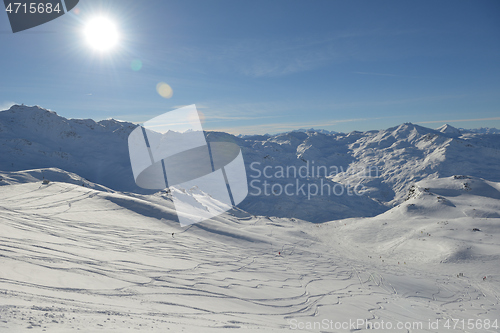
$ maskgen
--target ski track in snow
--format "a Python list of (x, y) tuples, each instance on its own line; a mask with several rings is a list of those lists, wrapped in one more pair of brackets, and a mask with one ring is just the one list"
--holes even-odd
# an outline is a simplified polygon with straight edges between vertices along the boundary
[[(101, 192), (76, 185), (60, 183), (29, 183), (1, 187), (0, 202), (0, 332), (40, 331), (57, 332), (134, 331), (171, 332), (227, 332), (229, 328), (237, 331), (290, 332), (290, 320), (301, 322), (319, 322), (324, 319), (342, 322), (360, 319), (370, 322), (423, 322), (423, 330), (390, 330), (396, 332), (435, 332), (427, 327), (428, 320), (465, 319), (500, 319), (498, 286), (489, 288), (487, 282), (481, 287), (469, 280), (410, 267), (387, 266), (383, 268), (360, 258), (350, 260), (345, 248), (318, 242), (316, 238), (302, 231), (317, 227), (285, 219), (273, 219), (242, 214), (238, 219), (226, 214), (216, 220), (182, 229), (176, 221), (144, 217), (111, 201)], [(224, 233), (213, 226), (233, 224), (230, 233)], [(326, 332), (342, 332), (351, 330), (312, 329), (295, 331)], [(262, 238), (262, 242), (249, 242), (247, 235)], [(466, 332), (496, 332), (483, 329)]]

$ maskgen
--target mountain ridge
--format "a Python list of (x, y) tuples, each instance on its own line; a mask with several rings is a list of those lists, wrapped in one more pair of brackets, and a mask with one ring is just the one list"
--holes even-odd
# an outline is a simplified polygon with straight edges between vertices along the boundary
[[(421, 180), (460, 175), (468, 175), (500, 182), (500, 140), (497, 135), (469, 133), (459, 134), (449, 125), (435, 130), (408, 122), (383, 130), (343, 133), (326, 133), (307, 131), (295, 131), (273, 135), (239, 137), (223, 132), (206, 132), (207, 141), (229, 141), (238, 144), (242, 149), (250, 187), (250, 193), (239, 207), (253, 214), (283, 217), (292, 217), (317, 222), (353, 217), (375, 216), (402, 202), (413, 184)], [(127, 140), (129, 133), (138, 125), (117, 120), (67, 119), (40, 107), (14, 106), (9, 110), (0, 112), (0, 153), (4, 158), (0, 159), (0, 170), (9, 172), (29, 169), (58, 168), (75, 173), (88, 180), (115, 190), (138, 193), (153, 193), (136, 186), (131, 171)], [(308, 170), (308, 177), (280, 177), (279, 169)], [(330, 189), (330, 194), (312, 195), (315, 189), (326, 189), (327, 185)], [(294, 189), (292, 197), (282, 193), (286, 185)], [(354, 186), (364, 189), (356, 195), (351, 195)], [(263, 170), (272, 170), (271, 178), (263, 174)]]

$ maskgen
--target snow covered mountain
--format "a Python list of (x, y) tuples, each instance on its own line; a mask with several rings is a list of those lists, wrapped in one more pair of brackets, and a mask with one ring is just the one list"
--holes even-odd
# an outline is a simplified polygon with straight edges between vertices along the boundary
[[(454, 324), (453, 320), (472, 322), (474, 328), (454, 330), (461, 332), (497, 332), (499, 327), (500, 270), (498, 264), (500, 237), (500, 184), (470, 177), (454, 177), (418, 182), (402, 204), (376, 217), (347, 219), (318, 224), (292, 219), (256, 216), (236, 209), (204, 222), (180, 228), (169, 195), (160, 192), (150, 195), (116, 192), (87, 183), (76, 175), (57, 169), (3, 172), (4, 186), (0, 187), (0, 332), (137, 332), (226, 332), (231, 329), (241, 332), (289, 332), (295, 330), (316, 332), (319, 324), (324, 332), (346, 332), (370, 330), (381, 325), (411, 325), (406, 329), (380, 331), (439, 332)], [(57, 180), (46, 184), (41, 183), (42, 174)], [(439, 326), (429, 327), (429, 321)]]
[[(362, 132), (324, 134), (314, 131), (297, 131), (271, 136), (251, 136), (243, 138), (220, 132), (207, 132), (207, 141), (230, 141), (239, 145), (243, 151), (250, 187), (248, 196), (239, 206), (252, 214), (282, 217), (293, 217), (316, 222), (352, 217), (374, 216), (403, 201), (410, 187), (417, 181), (462, 174), (478, 177), (493, 181), (500, 181), (500, 137), (496, 135), (484, 135), (469, 133), (461, 135), (459, 131), (447, 125), (435, 130), (408, 123), (387, 130)], [(67, 119), (43, 108), (16, 105), (0, 113), (0, 170), (9, 171), (56, 167), (76, 174), (90, 181), (116, 190), (147, 194), (152, 192), (137, 187), (133, 179), (128, 152), (127, 136), (138, 125), (114, 120), (95, 121), (91, 120)]]
[(461, 134), (460, 130), (448, 124), (446, 124), (436, 129), (438, 131), (442, 133), (445, 133), (454, 136), (460, 136)]
[(496, 128), (490, 128), (480, 127), (482, 128), (470, 129), (466, 129), (460, 128), (459, 130), (463, 133), (468, 133), (487, 134), (500, 134), (500, 130)]
[(32, 169), (57, 167), (77, 174), (96, 183), (111, 187), (116, 190), (131, 190), (142, 191), (135, 184), (130, 172), (130, 162), (128, 158), (128, 148), (126, 144), (129, 133), (137, 126), (133, 124), (112, 120), (105, 120), (98, 122), (88, 119), (67, 119), (59, 116), (54, 112), (36, 106), (32, 107), (14, 105), (8, 110), (0, 113), (0, 171), (16, 171)]
[[(16, 106), (0, 115), (0, 332), (94, 332), (98, 331), (201, 332), (277, 332), (304, 331), (347, 332), (351, 331), (442, 332), (457, 324), (474, 325), (454, 330), (465, 332), (497, 332), (500, 326), (500, 255), (500, 144), (498, 135), (458, 133), (448, 126), (435, 130), (407, 123), (381, 131), (324, 134), (316, 132), (293, 132), (272, 136), (237, 137), (221, 132), (206, 133), (209, 141), (233, 141), (243, 149), (251, 193), (240, 207), (188, 228), (180, 228), (169, 192), (148, 192), (135, 188), (128, 158), (127, 136), (137, 125), (115, 121), (69, 120), (38, 107)], [(316, 187), (326, 192), (313, 194)]]
[[(305, 133), (310, 132), (314, 132), (328, 135), (329, 134), (336, 134), (340, 132), (326, 130), (322, 129), (318, 129), (310, 128), (308, 129), (302, 128), (294, 130), (290, 131), (292, 132), (301, 132)], [(285, 134), (289, 132), (285, 132), (283, 133), (278, 133), (281, 134)]]
[(412, 186), (404, 202), (384, 213), (372, 218), (343, 220), (322, 225), (323, 231), (329, 228), (333, 231), (324, 236), (345, 240), (347, 244), (359, 246), (363, 243), (363, 252), (368, 250), (375, 255), (403, 262), (415, 262), (461, 264), (474, 262), (475, 273), (469, 270), (469, 275), (490, 272), (500, 273), (497, 263), (500, 258), (500, 183), (473, 177), (457, 175), (451, 177), (423, 180)]
[[(280, 200), (283, 196), (267, 196), (268, 200), (256, 200), (258, 197), (243, 202), (242, 208), (258, 214), (274, 214), (278, 216), (292, 216), (315, 221), (324, 221), (326, 217), (333, 219), (357, 216), (373, 216), (403, 201), (412, 184), (424, 179), (431, 179), (456, 175), (469, 175), (500, 182), (500, 137), (496, 135), (475, 135), (457, 136), (456, 132), (447, 127), (451, 134), (408, 123), (382, 131), (354, 132), (344, 134), (324, 135), (320, 133), (289, 133), (267, 138), (258, 136), (249, 138), (237, 144), (243, 147), (248, 161), (260, 163), (256, 169), (262, 171), (267, 167), (272, 171), (279, 171), (279, 167), (294, 166), (298, 169), (307, 165), (311, 171), (314, 162), (315, 174), (302, 181), (308, 184), (316, 184), (321, 188), (321, 181), (328, 182), (333, 187), (340, 183), (345, 188), (362, 184), (362, 196), (349, 196), (346, 189), (341, 195), (317, 195), (307, 200), (305, 195)], [(288, 183), (295, 181), (297, 177), (285, 178), (271, 177), (267, 182), (281, 184), (283, 188)], [(259, 173), (249, 168), (250, 181)], [(328, 174), (325, 178), (323, 170), (317, 170), (319, 166), (327, 168)], [(337, 186), (337, 194), (341, 192), (341, 187)], [(263, 181), (265, 177), (261, 175), (259, 179)]]

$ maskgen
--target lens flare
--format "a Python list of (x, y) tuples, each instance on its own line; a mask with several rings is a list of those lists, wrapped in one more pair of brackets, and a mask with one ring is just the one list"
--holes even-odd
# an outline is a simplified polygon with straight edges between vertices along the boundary
[(157, 84), (156, 89), (158, 93), (161, 97), (166, 98), (168, 99), (172, 97), (173, 93), (173, 91), (171, 87), (167, 84), (165, 82), (161, 82)]
[(134, 71), (138, 71), (142, 68), (143, 64), (141, 60), (137, 59), (134, 59), (131, 63), (131, 69)]

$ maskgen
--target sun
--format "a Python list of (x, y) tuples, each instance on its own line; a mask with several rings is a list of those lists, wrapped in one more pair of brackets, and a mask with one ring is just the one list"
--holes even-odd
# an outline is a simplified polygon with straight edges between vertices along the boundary
[(87, 41), (91, 48), (99, 52), (107, 52), (111, 50), (116, 47), (119, 41), (120, 37), (118, 30), (114, 22), (109, 19), (105, 17), (96, 17), (98, 18), (91, 19), (86, 25), (84, 29), (84, 34)]

